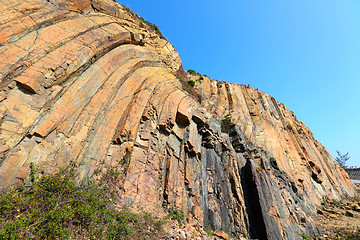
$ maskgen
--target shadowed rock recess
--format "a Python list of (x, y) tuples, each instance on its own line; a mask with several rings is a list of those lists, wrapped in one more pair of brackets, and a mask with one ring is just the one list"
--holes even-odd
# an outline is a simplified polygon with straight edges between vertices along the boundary
[(160, 216), (165, 214), (164, 207), (180, 209), (185, 213), (187, 224), (222, 230), (233, 236), (264, 239), (299, 239), (299, 233), (316, 234), (319, 230), (312, 224), (312, 217), (324, 197), (339, 199), (355, 193), (346, 173), (335, 162), (333, 158), (313, 136), (309, 129), (290, 111), (270, 96), (252, 87), (216, 81), (204, 76), (192, 86), (186, 86), (188, 79), (196, 79), (201, 75), (190, 75), (183, 71), (180, 58), (171, 43), (160, 37), (157, 30), (128, 9), (111, 0), (0, 0), (0, 186), (16, 185), (28, 176), (30, 163), (35, 164), (38, 175), (46, 174), (75, 161), (79, 164), (79, 181), (91, 177), (97, 168), (116, 167), (126, 176), (119, 179), (120, 203), (142, 208)]

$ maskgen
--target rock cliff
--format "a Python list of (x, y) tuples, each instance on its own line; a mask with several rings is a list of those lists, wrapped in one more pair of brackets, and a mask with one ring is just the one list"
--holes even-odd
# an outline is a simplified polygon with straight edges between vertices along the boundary
[(79, 181), (93, 176), (94, 170), (114, 168), (123, 173), (117, 187), (120, 194), (119, 202), (162, 215), (165, 207), (181, 209), (185, 214), (188, 224), (196, 226), (209, 226), (235, 236), (264, 239), (299, 239), (299, 233), (316, 234), (318, 230), (311, 220), (324, 196), (337, 199), (355, 194), (347, 175), (335, 162), (333, 158), (319, 142), (315, 140), (311, 132), (294, 114), (272, 97), (252, 87), (216, 81), (198, 74), (189, 74), (183, 70), (179, 56), (171, 43), (163, 39), (159, 30), (126, 8), (111, 0), (1, 0), (0, 8), (0, 186), (16, 185), (29, 174), (30, 162), (36, 167), (38, 176), (76, 161), (79, 165)]

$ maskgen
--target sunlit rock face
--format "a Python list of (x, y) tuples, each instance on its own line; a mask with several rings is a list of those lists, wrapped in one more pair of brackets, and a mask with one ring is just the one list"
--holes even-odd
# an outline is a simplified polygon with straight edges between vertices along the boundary
[[(129, 10), (110, 0), (5, 0), (0, 3), (0, 186), (18, 185), (29, 174), (30, 162), (34, 165), (39, 176), (66, 166), (72, 161), (78, 163), (79, 181), (92, 177), (96, 169), (117, 168), (123, 175), (118, 181), (119, 203), (141, 208), (159, 215), (165, 215), (163, 206), (175, 207), (184, 211), (188, 224), (196, 226), (210, 226), (236, 236), (264, 239), (299, 239), (298, 233), (314, 234), (318, 231), (311, 221), (324, 196), (337, 199), (353, 194), (353, 187), (348, 177), (322, 145), (316, 141), (310, 131), (294, 114), (270, 96), (252, 87), (216, 81), (204, 76), (188, 74), (182, 70), (181, 61), (174, 47), (149, 25)], [(186, 84), (190, 78), (196, 85)]]

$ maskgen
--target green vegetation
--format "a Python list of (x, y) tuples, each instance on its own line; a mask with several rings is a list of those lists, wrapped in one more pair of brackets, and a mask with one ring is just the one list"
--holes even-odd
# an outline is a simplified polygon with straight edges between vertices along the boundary
[[(351, 229), (347, 228), (336, 228), (332, 231), (331, 232), (331, 238), (328, 239), (332, 239), (351, 240), (359, 240), (360, 238), (360, 227), (358, 227), (356, 228)], [(298, 233), (298, 235), (302, 237), (303, 240), (318, 239), (323, 239), (318, 237), (320, 236), (308, 236), (307, 234), (303, 233)], [(327, 236), (329, 234), (328, 232)]]
[(190, 74), (195, 75), (197, 74), (195, 70), (192, 70), (190, 69), (186, 71)]
[(131, 158), (132, 150), (126, 150), (126, 152), (120, 163), (124, 168), (124, 173), (126, 174), (128, 170)]
[(212, 226), (204, 226), (204, 228), (203, 228), (205, 232), (206, 232), (208, 236), (212, 236), (214, 231), (211, 227)]
[(343, 207), (344, 205), (340, 202), (335, 199), (332, 199), (332, 204), (338, 207), (339, 208)]
[(230, 115), (231, 114), (227, 114), (221, 121), (221, 131), (225, 133), (228, 133), (233, 125), (234, 125), (231, 120)]
[(135, 16), (139, 19), (141, 20), (140, 24), (140, 27), (144, 27), (145, 25), (143, 24), (145, 24), (157, 33), (161, 39), (166, 39), (161, 32), (157, 25), (150, 22), (141, 17), (135, 13), (130, 9), (129, 8), (122, 4), (122, 5), (127, 12), (131, 15)]
[(188, 87), (183, 87), (182, 89), (187, 92), (190, 93), (191, 93), (191, 91), (192, 89)]
[(30, 165), (30, 169), (29, 176), (31, 183), (34, 183), (35, 179), (35, 177), (36, 171), (35, 166), (33, 162), (31, 162)]
[(188, 84), (192, 87), (196, 86), (195, 85), (195, 81), (194, 81), (190, 79), (189, 81), (188, 79)]
[[(199, 78), (195, 80), (197, 81), (201, 83), (201, 82), (203, 79), (203, 75), (195, 71), (195, 70), (190, 69), (186, 71), (188, 72), (186, 73), (193, 75), (199, 75)], [(204, 76), (206, 76), (205, 74)]]
[(301, 236), (303, 240), (309, 240), (310, 238), (304, 233), (299, 233), (298, 232), (299, 236)]
[(181, 226), (184, 222), (184, 213), (180, 210), (173, 207), (168, 208), (166, 205), (163, 205), (164, 209), (168, 212), (168, 217), (169, 217), (178, 221), (178, 222)]
[(324, 197), (323, 196), (321, 204), (322, 206), (326, 206), (326, 198)]
[(141, 17), (138, 16), (141, 20), (153, 30), (158, 34), (161, 39), (166, 39), (163, 35), (161, 31), (160, 30), (157, 25), (147, 21)]
[[(113, 196), (107, 185), (88, 180), (81, 187), (75, 184), (75, 165), (59, 171), (50, 175), (45, 176), (40, 179), (35, 179), (34, 164), (30, 169), (30, 183), (27, 187), (24, 183), (19, 189), (12, 189), (0, 195), (0, 239), (142, 239), (150, 226), (155, 232), (159, 233), (163, 222), (145, 213), (135, 214), (125, 209), (120, 210), (116, 210), (112, 200)], [(117, 171), (108, 171), (107, 176), (113, 175), (113, 179), (117, 178)]]
[(339, 228), (335, 230), (335, 234), (337, 238), (333, 238), (335, 239), (352, 240), (359, 240), (360, 238), (360, 227), (358, 227), (351, 230), (344, 228)]
[(182, 85), (182, 89), (187, 92), (192, 97), (197, 101), (200, 103), (201, 103), (201, 95), (195, 87), (194, 89), (195, 83), (194, 81), (190, 79), (190, 80), (185, 77), (178, 75), (177, 77), (180, 82)]
[(166, 39), (163, 35), (160, 30), (156, 24), (153, 24), (148, 22), (151, 29), (152, 29), (161, 37), (159, 38)]
[(331, 209), (337, 208), (341, 208), (345, 205), (340, 201), (335, 200), (337, 199), (329, 199), (325, 197), (322, 199), (321, 206), (322, 204), (322, 209), (324, 210), (328, 208)]

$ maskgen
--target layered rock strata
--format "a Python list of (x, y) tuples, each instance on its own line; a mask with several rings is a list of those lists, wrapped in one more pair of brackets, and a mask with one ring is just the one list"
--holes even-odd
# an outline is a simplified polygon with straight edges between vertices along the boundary
[[(91, 177), (98, 168), (115, 168), (124, 173), (124, 178), (119, 180), (120, 202), (162, 215), (167, 207), (181, 209), (185, 214), (188, 224), (196, 226), (208, 226), (235, 236), (263, 239), (298, 239), (298, 233), (316, 234), (318, 230), (314, 226), (311, 219), (324, 197), (337, 199), (355, 194), (348, 177), (322, 145), (315, 140), (311, 132), (294, 114), (270, 96), (252, 87), (216, 81), (206, 77), (197, 82), (199, 75), (189, 75), (182, 70), (180, 58), (171, 43), (161, 38), (153, 28), (131, 11), (111, 0), (1, 0), (0, 8), (0, 186), (18, 185), (28, 174), (31, 163), (40, 175), (68, 165), (72, 160), (79, 164), (79, 181)], [(195, 86), (186, 86), (187, 79), (194, 79)]]

